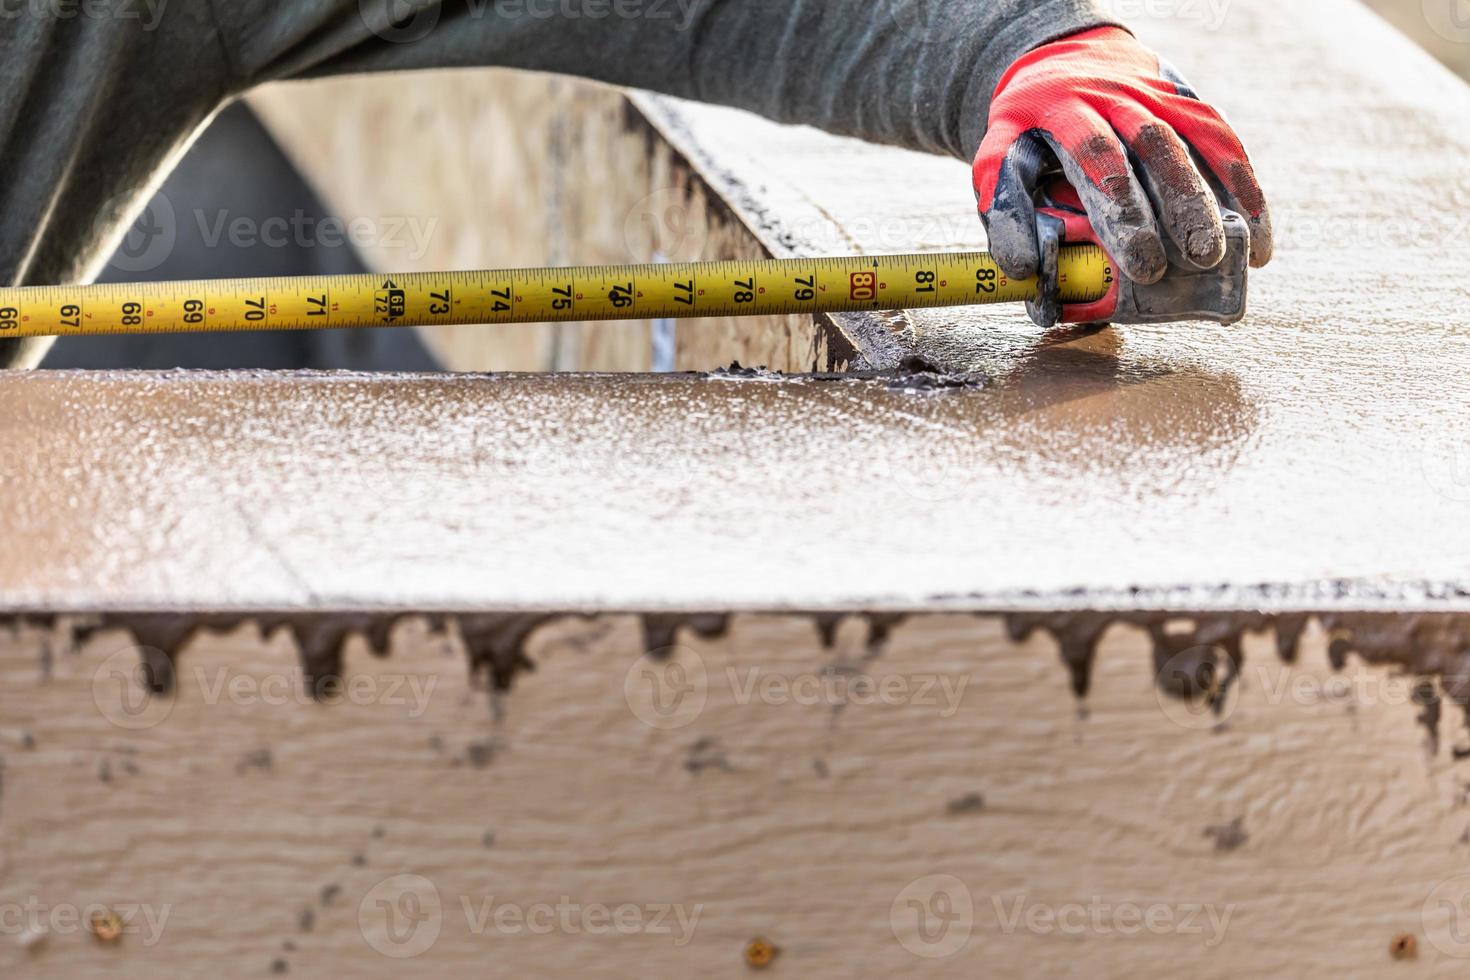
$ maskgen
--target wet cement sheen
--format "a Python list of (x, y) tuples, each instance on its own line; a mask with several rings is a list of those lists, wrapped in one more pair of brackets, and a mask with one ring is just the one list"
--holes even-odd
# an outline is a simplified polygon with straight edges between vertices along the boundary
[[(829, 646), (844, 612), (865, 617), (874, 656), (908, 615), (947, 611), (1005, 614), (1016, 640), (1040, 630), (1056, 638), (1077, 695), (1086, 696), (1096, 644), (1111, 624), (1133, 624), (1151, 635), (1160, 683), (1184, 697), (1223, 698), (1238, 672), (1246, 633), (1272, 630), (1287, 660), (1312, 613), (1329, 633), (1338, 665), (1352, 653), (1440, 678), (1443, 696), (1470, 702), (1470, 539), (1457, 484), (1394, 426), (1299, 423), (1298, 395), (1225, 370), (1205, 355), (1141, 356), (1131, 335), (1108, 331), (1023, 337), (1003, 368), (961, 381), (928, 374), (780, 377), (753, 371), (657, 376), (428, 376), (25, 373), (0, 378), (6, 547), (0, 558), (0, 605), (18, 626), (76, 612), (74, 642), (107, 628), (126, 629), (147, 653), (157, 685), (167, 686), (175, 657), (201, 630), (226, 632), (250, 619), (265, 633), (289, 631), (313, 684), (333, 682), (349, 635), (386, 655), (403, 616), (425, 614), (433, 630), (458, 632), (476, 676), (501, 691), (534, 666), (525, 646), (539, 626), (566, 617), (619, 611), (641, 615), (647, 651), (674, 645), (682, 629), (719, 637), (737, 610), (806, 614)], [(1441, 694), (1424, 687), (1425, 724), (1437, 721)], [(1382, 414), (1386, 398), (1363, 398), (1362, 407)]]
[(1038, 337), (981, 386), (933, 388), (923, 380), (677, 376), (424, 376), (27, 373), (0, 378), (0, 473), (5, 491), (0, 606), (11, 610), (348, 609), (536, 611), (1165, 609), (1247, 611), (1470, 609), (1470, 491), (1455, 481), (1459, 414), (1447, 393), (1430, 400), (1346, 375), (1305, 388), (1283, 372), (1232, 373), (1191, 345), (1168, 357), (1135, 355), (1132, 337), (1109, 330), (1088, 336)]

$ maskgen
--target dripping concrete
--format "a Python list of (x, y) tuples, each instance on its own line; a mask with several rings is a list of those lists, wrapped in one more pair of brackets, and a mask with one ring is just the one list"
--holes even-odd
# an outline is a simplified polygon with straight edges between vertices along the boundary
[[(1274, 634), (1276, 654), (1284, 664), (1295, 663), (1302, 634), (1314, 618), (1327, 634), (1330, 666), (1340, 672), (1354, 655), (1367, 664), (1393, 667), (1420, 679), (1413, 694), (1433, 749), (1437, 748), (1444, 701), (1463, 707), (1470, 727), (1470, 613), (1422, 612), (1240, 613), (1164, 611), (973, 613), (978, 617), (1004, 616), (1010, 638), (1023, 643), (1039, 632), (1054, 640), (1075, 695), (1085, 705), (1098, 646), (1108, 628), (1121, 624), (1143, 629), (1151, 640), (1156, 684), (1168, 695), (1202, 702), (1219, 712), (1241, 670), (1246, 634)], [(7, 618), (17, 638), (26, 630), (46, 630), (40, 657), (44, 676), (58, 653), (75, 652), (92, 637), (107, 631), (125, 631), (139, 648), (149, 685), (156, 694), (170, 691), (179, 654), (201, 634), (228, 633), (252, 621), (264, 639), (286, 630), (295, 644), (310, 693), (319, 697), (341, 681), (344, 646), (352, 636), (360, 636), (377, 658), (391, 655), (395, 628), (413, 619), (426, 623), (432, 634), (445, 638), (453, 625), (468, 659), (471, 679), (499, 693), (510, 692), (520, 676), (537, 668), (526, 649), (534, 633), (545, 625), (569, 619), (600, 619), (617, 613), (508, 613), (290, 612), (250, 613), (112, 612), (88, 616), (17, 614)], [(645, 652), (652, 657), (666, 657), (685, 631), (708, 640), (727, 634), (732, 613), (638, 613)], [(877, 659), (894, 632), (908, 620), (936, 614), (823, 612), (802, 614), (780, 613), (810, 620), (824, 649), (834, 649), (840, 625), (850, 617), (867, 624), (866, 658)]]

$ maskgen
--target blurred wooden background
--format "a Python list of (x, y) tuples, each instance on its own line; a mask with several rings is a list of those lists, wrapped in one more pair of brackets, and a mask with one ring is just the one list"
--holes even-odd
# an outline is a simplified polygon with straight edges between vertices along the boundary
[(1470, 78), (1470, 3), (1465, 0), (1362, 0), (1365, 4), (1413, 39), (1458, 74)]

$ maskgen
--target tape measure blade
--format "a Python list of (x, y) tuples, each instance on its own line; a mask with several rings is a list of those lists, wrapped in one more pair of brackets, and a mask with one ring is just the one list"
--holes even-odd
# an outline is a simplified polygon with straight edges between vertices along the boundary
[[(1035, 294), (1035, 280), (1009, 280), (986, 252), (965, 252), (439, 272), (0, 288), (0, 337), (204, 331), (281, 330), (786, 315), (964, 306), (1023, 301)], [(1105, 294), (1112, 272), (1105, 253), (1094, 246), (1067, 246), (1061, 260), (1063, 301), (1090, 302)]]

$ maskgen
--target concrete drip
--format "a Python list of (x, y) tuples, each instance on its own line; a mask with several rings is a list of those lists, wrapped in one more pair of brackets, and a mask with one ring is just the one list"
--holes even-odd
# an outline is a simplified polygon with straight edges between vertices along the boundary
[[(1170, 612), (1098, 612), (1012, 613), (1005, 616), (1008, 634), (1019, 643), (1042, 631), (1056, 642), (1078, 699), (1087, 698), (1099, 641), (1113, 625), (1130, 625), (1146, 631), (1152, 644), (1156, 684), (1173, 697), (1200, 700), (1220, 711), (1243, 665), (1245, 634), (1274, 632), (1278, 657), (1287, 664), (1296, 662), (1301, 637), (1312, 618), (1318, 621), (1328, 636), (1332, 669), (1344, 670), (1352, 654), (1369, 664), (1399, 668), (1423, 679), (1413, 695), (1433, 748), (1437, 748), (1444, 701), (1463, 707), (1470, 725), (1470, 615), (1457, 613), (1188, 613)], [(125, 630), (139, 647), (154, 691), (170, 690), (180, 651), (205, 632), (227, 633), (253, 621), (264, 638), (287, 630), (299, 652), (309, 694), (319, 697), (340, 682), (345, 644), (354, 635), (363, 637), (374, 656), (387, 657), (392, 651), (394, 631), (407, 620), (423, 620), (436, 635), (448, 636), (452, 623), (462, 641), (472, 674), (498, 693), (510, 692), (519, 676), (537, 667), (526, 649), (540, 627), (569, 618), (592, 618), (587, 613), (415, 614), (393, 613), (114, 613), (81, 618), (28, 613), (8, 619), (13, 633), (35, 628), (68, 636), (73, 649), (105, 630)], [(643, 639), (650, 654), (657, 655), (678, 643), (681, 628), (709, 641), (727, 635), (730, 613), (658, 613), (639, 615)], [(866, 659), (879, 657), (896, 629), (914, 614), (872, 613), (857, 616), (867, 624)], [(847, 613), (808, 613), (823, 648), (832, 649)]]

